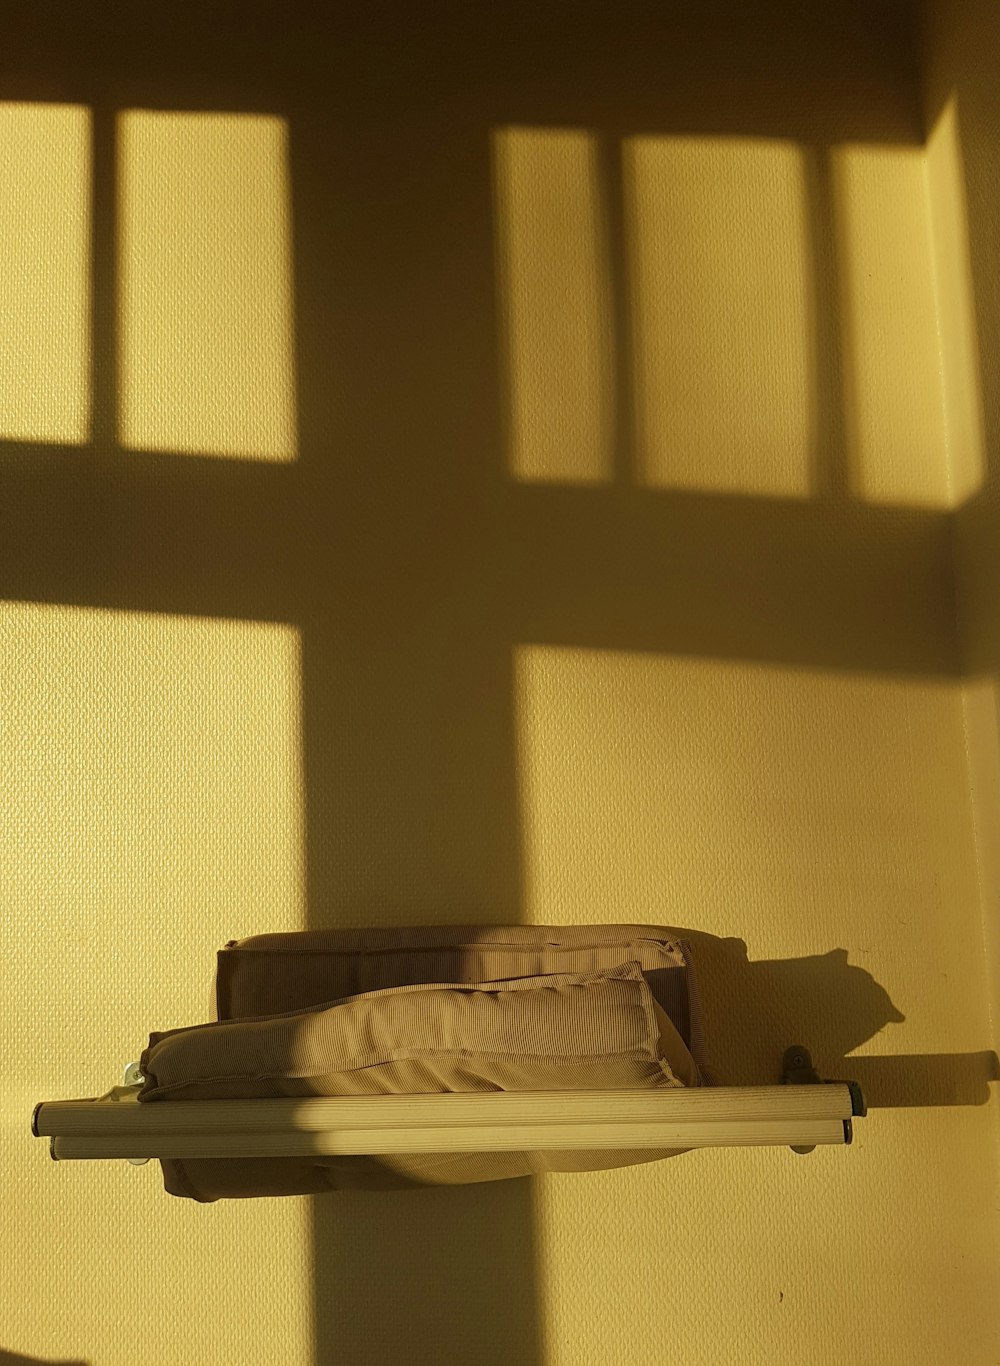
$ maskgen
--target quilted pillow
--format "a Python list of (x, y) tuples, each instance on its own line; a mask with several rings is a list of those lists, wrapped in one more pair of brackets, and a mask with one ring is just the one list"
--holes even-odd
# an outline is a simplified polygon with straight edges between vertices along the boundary
[[(139, 1064), (145, 1079), (139, 1101), (485, 1091), (658, 1089), (699, 1083), (698, 1071), (675, 1027), (655, 1002), (638, 963), (588, 973), (547, 975), (474, 983), (423, 984), (365, 992), (344, 1000), (277, 1015), (226, 1020), (153, 1034)], [(163, 1162), (167, 1189), (200, 1200), (371, 1185), (446, 1184), (500, 1179), (552, 1170), (587, 1170), (658, 1160), (668, 1151), (416, 1154), (298, 1159), (200, 1159)]]

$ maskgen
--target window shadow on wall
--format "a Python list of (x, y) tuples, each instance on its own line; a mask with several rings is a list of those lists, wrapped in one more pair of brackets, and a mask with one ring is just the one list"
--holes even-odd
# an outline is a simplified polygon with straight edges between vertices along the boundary
[[(836, 287), (816, 285), (815, 497), (800, 499), (638, 487), (619, 477), (609, 488), (519, 484), (508, 472), (497, 319), (492, 134), (503, 126), (591, 128), (608, 137), (690, 133), (786, 139), (817, 149), (808, 215), (818, 261), (830, 253), (822, 157), (835, 140), (916, 144), (920, 126), (909, 46), (895, 6), (841, 5), (834, 16), (779, 2), (747, 14), (742, 6), (437, 6), (434, 16), (394, 3), (364, 14), (294, 7), (208, 5), (182, 34), (160, 14), (126, 21), (84, 12), (56, 35), (26, 23), (3, 97), (84, 102), (96, 110), (94, 441), (79, 452), (21, 443), (3, 449), (0, 591), (7, 598), (293, 622), (302, 632), (309, 926), (520, 920), (524, 913), (510, 657), (517, 643), (572, 644), (919, 676), (956, 677), (949, 519), (935, 510), (858, 504), (846, 496), (837, 401), (841, 343), (828, 313)], [(298, 460), (288, 467), (119, 450), (115, 440), (114, 171), (109, 132), (116, 108), (270, 112), (288, 120), (294, 234)], [(315, 1335), (317, 1362), (542, 1362), (529, 1185), (514, 1182), (439, 1191), (348, 1193), (314, 1203)], [(929, 1060), (921, 1072), (844, 1056), (894, 1016), (872, 979), (849, 995), (844, 1033), (810, 1008), (845, 976), (840, 960), (761, 964), (695, 935), (703, 952), (702, 980), (734, 983), (739, 1012), (706, 995), (719, 1072), (733, 1081), (775, 1080), (776, 1044), (806, 1043), (822, 1071), (860, 1077), (884, 1103), (944, 1103)], [(629, 420), (616, 426), (618, 474), (634, 469)], [(762, 990), (778, 1005), (753, 1037), (731, 1019), (754, 1020)], [(979, 1094), (980, 1063), (957, 1101)]]

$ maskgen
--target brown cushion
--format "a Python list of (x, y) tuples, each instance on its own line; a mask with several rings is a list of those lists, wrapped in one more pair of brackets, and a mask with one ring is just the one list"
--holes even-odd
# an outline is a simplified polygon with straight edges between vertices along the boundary
[(381, 989), (434, 982), (473, 983), (557, 973), (587, 973), (634, 961), (640, 965), (655, 1000), (671, 1020), (705, 1080), (710, 1080), (697, 984), (689, 946), (677, 930), (645, 924), (616, 924), (569, 926), (480, 924), (345, 928), (262, 934), (231, 941), (217, 953), (216, 984), (217, 1019), (277, 1014)]
[[(321, 1095), (408, 1094), (485, 1090), (648, 1089), (698, 1083), (697, 1068), (671, 1022), (656, 1004), (637, 962), (584, 974), (555, 974), (480, 983), (426, 984), (367, 992), (323, 1007), (200, 1025), (152, 1035), (140, 1062), (145, 1081), (139, 1101)], [(589, 1170), (658, 1160), (674, 1151), (414, 1154), (296, 1159), (204, 1159), (163, 1162), (167, 1190), (197, 1199), (299, 1193), (353, 1186), (386, 1187), (496, 1180), (554, 1170)]]

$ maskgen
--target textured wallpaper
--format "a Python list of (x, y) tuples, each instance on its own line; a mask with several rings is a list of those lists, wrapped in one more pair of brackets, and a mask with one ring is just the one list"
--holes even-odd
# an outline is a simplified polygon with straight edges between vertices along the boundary
[[(994, 1254), (995, 1115), (991, 1107), (899, 1109), (920, 1073), (939, 1078), (937, 1098), (922, 1087), (927, 1107), (956, 1096), (964, 1059), (987, 1046), (989, 1032), (959, 688), (951, 683), (833, 677), (822, 673), (607, 652), (528, 649), (519, 672), (528, 905), (539, 923), (600, 921), (611, 905), (628, 904), (638, 919), (693, 929), (713, 1064), (730, 1084), (778, 1077), (783, 1042), (807, 1039), (823, 1075), (859, 1078), (875, 1107), (857, 1126), (854, 1146), (798, 1156), (786, 1150), (699, 1152), (648, 1169), (540, 1181), (535, 1203), (549, 1361), (830, 1362), (856, 1338), (869, 1362), (929, 1361), (944, 1352), (985, 1364), (994, 1352), (988, 1305)], [(893, 1058), (909, 1059), (910, 1085), (893, 1075)], [(951, 1055), (952, 1087), (934, 1055)]]
[(972, 0), (955, 0), (951, 3), (926, 6), (923, 15), (924, 82), (930, 132), (928, 147), (931, 196), (938, 238), (947, 251), (946, 269), (941, 271), (943, 373), (948, 384), (952, 458), (959, 495), (955, 532), (960, 637), (968, 682), (966, 692), (970, 757), (988, 955), (994, 1001), (1000, 983), (1000, 620), (996, 600), (1000, 514), (1000, 469), (998, 465), (1000, 422), (1000, 307), (995, 268), (998, 216), (994, 154), (1000, 123), (995, 61), (1000, 45), (1000, 19), (993, 6)]
[[(997, 785), (992, 625), (975, 614), (988, 597), (992, 435), (989, 108), (972, 1), (931, 8), (924, 89), (907, 6), (891, 3), (554, 5), (379, 7), (372, 13), (213, 1), (182, 26), (163, 15), (0, 18), (0, 952), (0, 1137), (6, 1193), (0, 1220), (0, 1358), (108, 1366), (476, 1364), (480, 1366), (834, 1366), (849, 1358), (880, 1366), (1000, 1360), (993, 1277), (999, 1247), (991, 987), (983, 925), (995, 903), (988, 839)], [(239, 935), (331, 924), (650, 921), (687, 931), (696, 951), (712, 1061), (725, 1082), (776, 1082), (789, 1043), (809, 1046), (822, 1076), (859, 1079), (871, 1106), (850, 1148), (702, 1151), (657, 1166), (478, 1187), (197, 1205), (165, 1194), (157, 1164), (54, 1162), (28, 1129), (35, 1102), (102, 1094), (157, 1031), (207, 1019), (215, 950)], [(956, 614), (955, 516), (980, 518), (961, 545)]]

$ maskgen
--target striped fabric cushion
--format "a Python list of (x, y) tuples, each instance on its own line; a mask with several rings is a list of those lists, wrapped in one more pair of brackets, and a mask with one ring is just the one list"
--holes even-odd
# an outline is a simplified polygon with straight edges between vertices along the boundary
[[(699, 1084), (698, 1070), (674, 1025), (654, 999), (637, 961), (589, 973), (549, 974), (488, 982), (422, 984), (363, 992), (343, 1000), (267, 1016), (244, 1017), (152, 1034), (140, 1064), (146, 1081), (139, 1095), (140, 1102), (280, 1096), (403, 1094), (505, 1090), (647, 1089)], [(347, 1187), (386, 1187), (490, 1181), (554, 1170), (588, 1170), (656, 1160), (672, 1154), (660, 1151), (600, 1152), (418, 1154), (296, 1159), (204, 1159), (163, 1162), (167, 1190), (199, 1200), (319, 1191)]]
[(210, 1015), (221, 1020), (286, 1012), (385, 988), (432, 983), (475, 983), (542, 975), (589, 973), (638, 961), (655, 1000), (671, 1019), (707, 1082), (711, 1072), (705, 1046), (701, 1006), (689, 945), (678, 930), (647, 924), (613, 923), (589, 925), (478, 924), (346, 927), (259, 934), (230, 941), (218, 952)]

